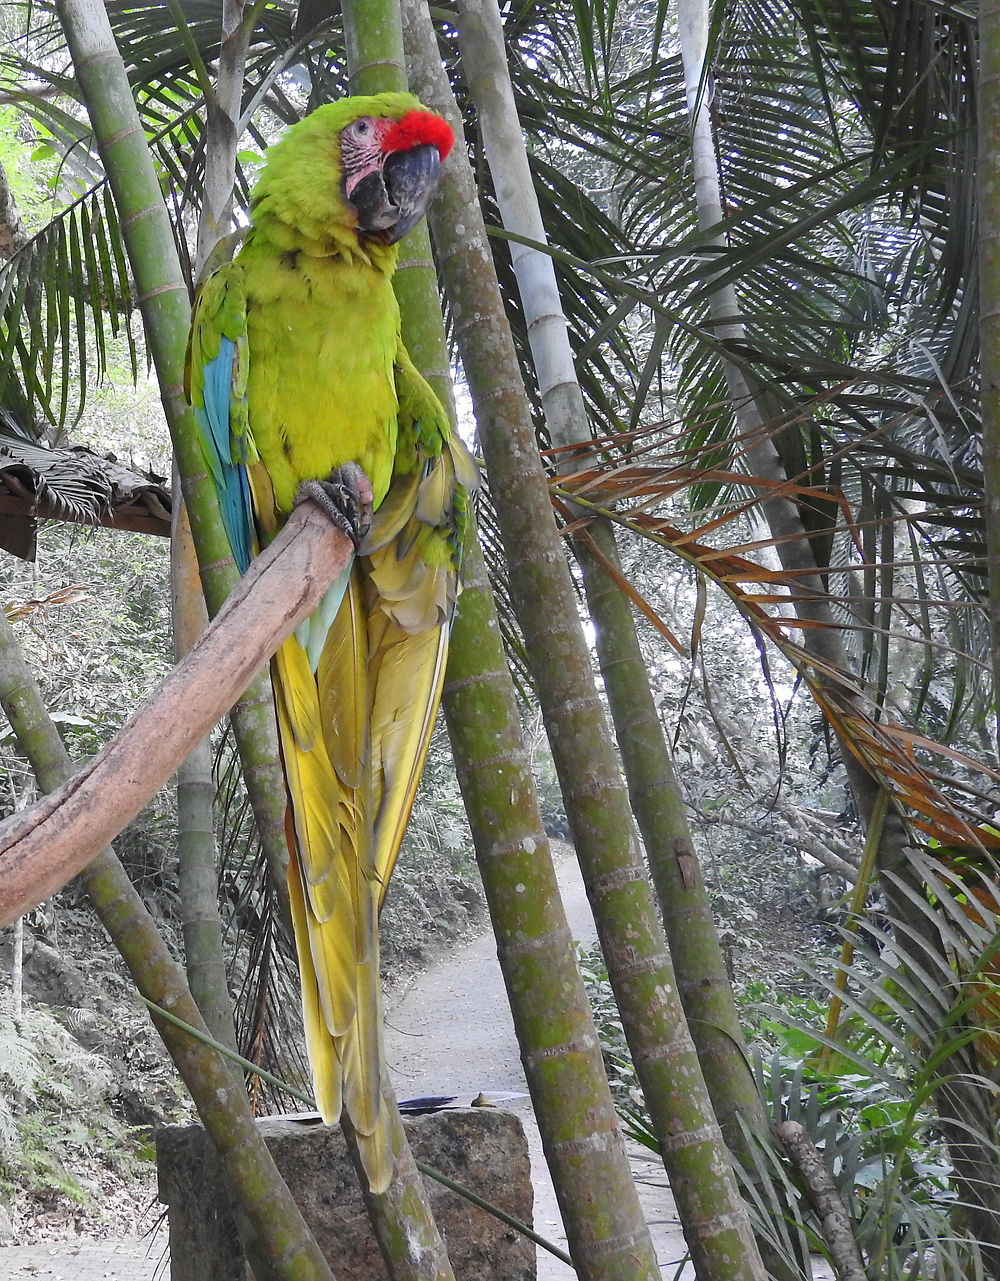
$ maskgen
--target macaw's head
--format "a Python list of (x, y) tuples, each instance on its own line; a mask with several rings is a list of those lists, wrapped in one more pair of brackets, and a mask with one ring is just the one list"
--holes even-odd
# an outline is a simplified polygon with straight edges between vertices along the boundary
[(400, 93), (348, 98), (320, 107), (291, 128), (267, 152), (267, 162), (254, 194), (254, 222), (271, 215), (313, 239), (340, 241), (348, 234), (363, 242), (392, 246), (424, 216), (434, 191), (441, 164), (455, 142), (452, 130), (442, 117), (424, 108), (415, 96)]

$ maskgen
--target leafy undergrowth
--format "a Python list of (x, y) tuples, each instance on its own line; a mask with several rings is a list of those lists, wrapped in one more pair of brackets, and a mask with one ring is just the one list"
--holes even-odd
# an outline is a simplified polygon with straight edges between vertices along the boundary
[[(983, 1276), (980, 1244), (955, 1210), (959, 1203), (953, 1169), (933, 1106), (939, 1071), (948, 1054), (960, 1052), (966, 1037), (943, 1024), (933, 1038), (936, 1054), (930, 1057), (916, 1044), (923, 1033), (921, 1011), (886, 998), (895, 992), (897, 957), (863, 945), (849, 972), (851, 985), (864, 999), (842, 1017), (837, 1043), (825, 1040), (828, 998), (821, 995), (822, 967), (809, 967), (807, 977), (815, 995), (797, 995), (757, 979), (738, 996), (759, 1090), (772, 1121), (797, 1121), (822, 1155), (869, 1277), (882, 1281), (954, 1281)], [(753, 1137), (753, 1174), (739, 1172), (755, 1227), (786, 1260), (793, 1276), (810, 1251), (828, 1255), (823, 1229), (797, 1171), (779, 1146), (760, 1135)], [(627, 1137), (657, 1152), (658, 1146), (641, 1094), (599, 946), (581, 953), (580, 966), (590, 997), (615, 1102)], [(1000, 1157), (993, 1135), (974, 1135), (985, 1151)], [(961, 1132), (973, 1137), (974, 1126)]]
[(9, 994), (0, 995), (0, 1204), (6, 1211), (13, 1240), (26, 1244), (76, 1235), (97, 1238), (135, 1235), (149, 1228), (157, 1217), (152, 1125), (189, 1117), (190, 1108), (141, 1007), (96, 928), (83, 921), (80, 909), (68, 909), (60, 923), (59, 948), (26, 930), (25, 997), (19, 1018), (15, 1018)]

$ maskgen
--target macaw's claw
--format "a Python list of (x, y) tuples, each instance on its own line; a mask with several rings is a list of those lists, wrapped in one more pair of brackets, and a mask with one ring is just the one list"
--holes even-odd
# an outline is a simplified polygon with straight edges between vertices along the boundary
[(369, 479), (356, 463), (347, 463), (334, 471), (327, 480), (306, 480), (301, 483), (296, 494), (296, 504), (311, 499), (352, 541), (357, 549), (371, 526), (373, 510), (373, 491)]

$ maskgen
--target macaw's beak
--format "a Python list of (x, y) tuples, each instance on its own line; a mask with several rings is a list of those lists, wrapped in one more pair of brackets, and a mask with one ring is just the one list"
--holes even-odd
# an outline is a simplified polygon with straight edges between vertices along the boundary
[(351, 202), (357, 211), (359, 230), (388, 244), (395, 244), (423, 217), (434, 193), (440, 168), (438, 148), (430, 143), (388, 154), (380, 172), (372, 172), (360, 180), (351, 193)]
[(399, 217), (393, 228), (390, 243), (395, 243), (417, 224), (426, 212), (436, 188), (441, 164), (438, 148), (432, 144), (425, 144), (402, 151), (393, 152), (387, 158), (383, 167), (385, 184), (391, 198), (399, 210)]

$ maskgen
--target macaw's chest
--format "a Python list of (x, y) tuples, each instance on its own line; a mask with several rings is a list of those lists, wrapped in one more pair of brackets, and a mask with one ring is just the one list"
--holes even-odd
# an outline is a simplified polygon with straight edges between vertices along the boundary
[(278, 510), (289, 511), (299, 484), (306, 479), (324, 479), (345, 462), (357, 462), (372, 482), (377, 507), (388, 488), (396, 446), (398, 406), (394, 370), (400, 316), (388, 275), (373, 268), (291, 252), (253, 266), (247, 274), (248, 398), (250, 433), (272, 480)]

